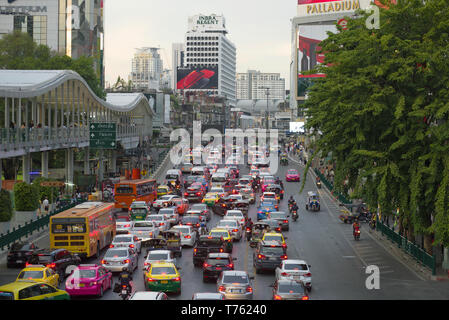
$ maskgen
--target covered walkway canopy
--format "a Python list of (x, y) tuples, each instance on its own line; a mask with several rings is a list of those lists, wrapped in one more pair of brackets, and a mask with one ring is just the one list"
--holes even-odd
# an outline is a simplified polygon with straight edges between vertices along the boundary
[(152, 135), (152, 125), (154, 113), (145, 96), (141, 93), (124, 94), (120, 93), (112, 93), (107, 95), (106, 101), (97, 97), (82, 77), (74, 71), (66, 70), (0, 70), (0, 107), (4, 110), (3, 117), (0, 121), (0, 159), (23, 155), (29, 152), (45, 151), (55, 149), (71, 147), (85, 147), (89, 145), (89, 123), (94, 122), (112, 122), (117, 124), (117, 140), (130, 148), (136, 146), (143, 137)]

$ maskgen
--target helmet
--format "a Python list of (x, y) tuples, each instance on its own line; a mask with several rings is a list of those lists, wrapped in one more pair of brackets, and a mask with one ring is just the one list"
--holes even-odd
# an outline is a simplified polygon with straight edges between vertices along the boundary
[(127, 266), (126, 268), (125, 266), (122, 270), (123, 272), (127, 272), (128, 270)]

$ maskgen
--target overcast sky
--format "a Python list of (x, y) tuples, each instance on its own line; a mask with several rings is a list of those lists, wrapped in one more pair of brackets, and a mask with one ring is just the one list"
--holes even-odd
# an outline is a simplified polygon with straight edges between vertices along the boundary
[(171, 69), (171, 51), (172, 43), (183, 42), (184, 37), (187, 30), (188, 17), (197, 14), (223, 14), (226, 20), (226, 26), (229, 33), (228, 37), (237, 47), (237, 72), (245, 72), (249, 69), (259, 70), (263, 72), (278, 72), (286, 81), (286, 88), (289, 88), (290, 42), (290, 19), (296, 15), (296, 0), (105, 0), (105, 65), (106, 81), (114, 83), (119, 75), (127, 80), (131, 69), (131, 61), (136, 47), (162, 47), (161, 53), (165, 68)]

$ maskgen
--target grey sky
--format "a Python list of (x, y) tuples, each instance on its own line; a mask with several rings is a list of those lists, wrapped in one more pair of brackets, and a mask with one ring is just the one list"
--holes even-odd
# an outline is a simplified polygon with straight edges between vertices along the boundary
[(251, 68), (265, 72), (279, 72), (286, 81), (286, 88), (289, 88), (290, 42), (290, 19), (296, 15), (297, 0), (146, 0), (105, 0), (105, 64), (106, 80), (113, 84), (119, 75), (127, 80), (131, 69), (131, 60), (134, 52), (134, 48), (154, 46), (164, 48), (161, 52), (164, 63), (164, 68), (171, 68), (171, 43), (182, 42), (187, 30), (188, 17), (195, 14), (221, 14), (225, 16), (229, 39), (237, 46), (237, 72), (244, 72)]

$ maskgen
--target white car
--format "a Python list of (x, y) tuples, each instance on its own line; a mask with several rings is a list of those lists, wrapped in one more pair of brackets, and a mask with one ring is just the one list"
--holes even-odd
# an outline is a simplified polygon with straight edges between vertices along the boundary
[(239, 179), (239, 183), (240, 185), (251, 186), (251, 180), (248, 178), (243, 178), (243, 177)]
[(282, 261), (280, 266), (276, 268), (275, 272), (276, 280), (290, 279), (303, 281), (304, 285), (308, 290), (310, 292), (312, 288), (312, 275), (310, 271), (311, 266), (307, 264), (305, 260), (298, 260), (288, 259)]
[(135, 250), (136, 252), (140, 253), (141, 251), (141, 242), (138, 238), (137, 236), (130, 234), (124, 234), (120, 235), (116, 235), (112, 242), (110, 246), (110, 248), (131, 248)]
[(154, 208), (159, 209), (164, 207), (164, 203), (168, 202), (175, 198), (181, 198), (180, 196), (176, 195), (165, 195), (154, 201), (153, 206)]
[(121, 222), (116, 222), (116, 234), (128, 234), (132, 226), (132, 222), (130, 221), (119, 221)]
[(146, 221), (152, 221), (159, 229), (159, 231), (167, 231), (169, 228), (169, 222), (163, 214), (157, 214), (155, 215), (148, 215), (146, 219)]
[(273, 192), (264, 192), (262, 198), (261, 196), (261, 201), (266, 200), (264, 199), (273, 200), (277, 201), (276, 196), (277, 195)]
[(132, 235), (136, 236), (140, 241), (155, 238), (159, 235), (159, 229), (153, 221), (133, 221), (132, 226), (132, 227), (129, 232)]
[(246, 220), (244, 214), (239, 210), (228, 210), (224, 217), (222, 218), (225, 220), (233, 220), (237, 221), (242, 228), (243, 228), (246, 222)]
[(177, 225), (179, 226), (174, 226), (172, 229), (179, 231), (181, 235), (181, 245), (184, 246), (188, 246), (193, 247), (197, 239), (197, 233), (193, 227), (184, 225)]
[(176, 266), (176, 259), (173, 252), (169, 250), (152, 250), (154, 251), (149, 251), (148, 254), (145, 259), (144, 266), (145, 269), (153, 263), (156, 262), (167, 262), (174, 263)]
[(158, 214), (160, 215), (164, 215), (168, 221), (171, 225), (175, 225), (178, 224), (179, 220), (179, 215), (177, 212), (177, 211), (176, 207), (171, 207), (169, 208), (164, 208), (160, 209)]
[(235, 241), (239, 241), (242, 237), (242, 229), (239, 223), (235, 220), (220, 220), (218, 224), (217, 224), (215, 228), (221, 229), (225, 229), (229, 232), (231, 236)]
[(169, 300), (168, 296), (165, 293), (161, 292), (151, 292), (139, 291), (133, 293), (129, 300)]
[(138, 255), (133, 248), (125, 247), (114, 247), (108, 249), (101, 261), (101, 265), (108, 270), (112, 272), (122, 272), (123, 268), (127, 267), (126, 268), (131, 271), (135, 270), (138, 266)]
[(220, 187), (218, 187), (212, 186), (212, 187), (209, 192), (212, 193), (217, 193), (219, 196), (223, 197), (224, 196), (226, 192), (225, 193), (224, 188)]

